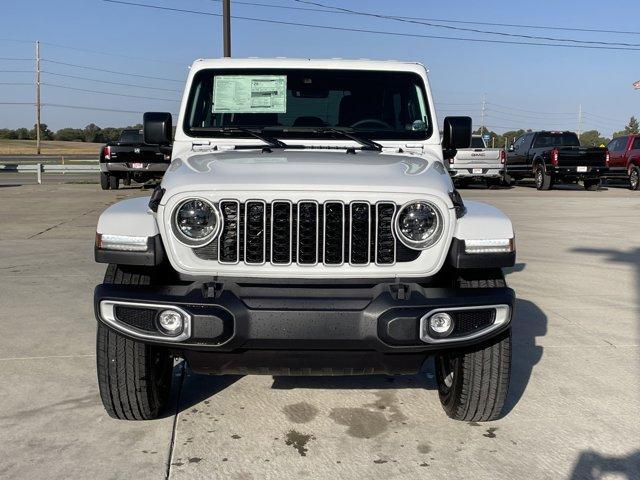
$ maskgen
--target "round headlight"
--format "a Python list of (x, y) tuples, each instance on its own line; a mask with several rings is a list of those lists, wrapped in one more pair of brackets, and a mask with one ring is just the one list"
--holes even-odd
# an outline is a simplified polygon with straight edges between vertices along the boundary
[(436, 243), (439, 239), (443, 230), (443, 223), (442, 216), (438, 208), (429, 202), (425, 201), (412, 201), (401, 207), (396, 216), (395, 225), (396, 233), (403, 244), (410, 248), (417, 249), (425, 249)]
[(219, 214), (216, 208), (208, 201), (196, 198), (184, 201), (178, 205), (174, 211), (172, 222), (172, 228), (177, 238), (183, 243), (189, 246), (201, 246), (207, 243), (215, 237), (221, 228)]

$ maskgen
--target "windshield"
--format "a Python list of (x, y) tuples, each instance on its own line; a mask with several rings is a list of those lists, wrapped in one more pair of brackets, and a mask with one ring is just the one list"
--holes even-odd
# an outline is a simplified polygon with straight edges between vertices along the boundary
[(330, 129), (338, 129), (354, 133), (361, 137), (376, 139), (418, 140), (428, 138), (432, 131), (423, 80), (419, 75), (407, 72), (398, 72), (302, 69), (270, 69), (248, 70), (227, 69), (223, 70), (202, 70), (195, 75), (189, 98), (184, 125), (185, 132), (190, 136), (203, 137), (251, 137), (239, 128), (255, 130), (282, 138), (345, 138)]
[(141, 131), (133, 130), (124, 130), (121, 134), (119, 142), (124, 143), (143, 143), (143, 136)]
[(571, 147), (579, 147), (580, 143), (576, 134), (571, 132), (561, 133), (554, 133), (550, 132), (548, 133), (541, 133), (537, 135), (533, 148), (558, 147), (564, 146)]

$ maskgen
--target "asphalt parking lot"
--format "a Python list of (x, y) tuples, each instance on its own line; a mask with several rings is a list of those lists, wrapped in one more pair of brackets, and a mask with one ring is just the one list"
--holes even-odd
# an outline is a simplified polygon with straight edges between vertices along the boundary
[(505, 417), (488, 425), (450, 421), (440, 407), (430, 365), (417, 377), (282, 378), (264, 377), (202, 377), (176, 364), (172, 407), (161, 420), (135, 423), (112, 420), (103, 410), (97, 391), (94, 350), (95, 328), (91, 292), (104, 273), (104, 266), (93, 263), (93, 239), (99, 212), (118, 199), (147, 194), (139, 189), (104, 192), (95, 184), (59, 184), (0, 186), (0, 479), (88, 478), (95, 479), (155, 478), (286, 479), (438, 478), (511, 479), (640, 479), (640, 194), (617, 187), (589, 193), (576, 186), (542, 193), (526, 186), (505, 190), (463, 190), (463, 198), (486, 201), (503, 209), (512, 219), (517, 231), (518, 263), (507, 278), (519, 297), (514, 324), (514, 371)]

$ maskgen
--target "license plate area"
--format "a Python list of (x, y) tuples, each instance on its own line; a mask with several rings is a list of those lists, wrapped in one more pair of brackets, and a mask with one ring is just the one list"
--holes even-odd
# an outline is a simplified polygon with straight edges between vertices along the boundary
[(140, 169), (144, 168), (144, 164), (139, 162), (136, 162), (131, 164), (131, 168), (136, 169)]
[(483, 173), (483, 169), (481, 168), (474, 168), (473, 170), (472, 168), (472, 173), (475, 174), (481, 174)]
[(587, 172), (588, 170), (587, 166), (578, 166), (577, 168), (577, 172), (582, 173)]

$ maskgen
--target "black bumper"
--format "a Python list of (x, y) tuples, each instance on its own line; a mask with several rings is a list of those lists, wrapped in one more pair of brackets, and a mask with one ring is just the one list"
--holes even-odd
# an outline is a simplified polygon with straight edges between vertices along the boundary
[[(115, 286), (103, 284), (96, 287), (94, 298), (97, 319), (123, 334), (146, 343), (165, 345), (184, 357), (195, 370), (212, 373), (283, 373), (302, 369), (302, 373), (404, 373), (417, 371), (428, 354), (448, 348), (462, 348), (479, 343), (507, 329), (511, 321), (494, 328), (484, 328), (471, 340), (468, 335), (461, 335), (451, 343), (426, 343), (420, 339), (420, 318), (432, 310), (503, 305), (509, 306), (512, 315), (515, 295), (510, 288), (466, 289), (442, 288), (425, 288), (413, 283), (381, 283), (373, 285), (311, 286), (253, 285), (228, 283), (223, 284), (192, 284), (180, 286), (150, 287)], [(140, 338), (135, 328), (125, 331), (101, 318), (100, 305), (104, 300), (142, 305), (153, 304), (144, 332), (155, 329), (152, 319), (163, 305), (179, 307), (191, 316), (191, 338), (178, 342), (155, 338)]]
[(578, 172), (578, 166), (561, 166), (547, 166), (548, 172), (555, 176), (582, 179), (593, 179), (603, 177), (609, 172), (609, 168), (602, 166), (588, 166), (586, 172)]

